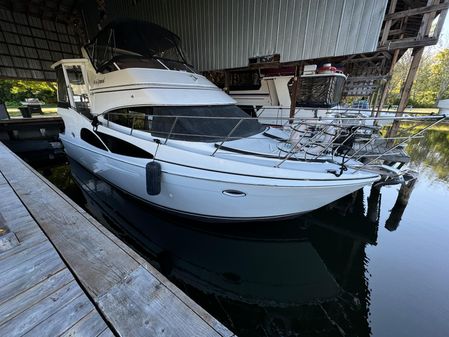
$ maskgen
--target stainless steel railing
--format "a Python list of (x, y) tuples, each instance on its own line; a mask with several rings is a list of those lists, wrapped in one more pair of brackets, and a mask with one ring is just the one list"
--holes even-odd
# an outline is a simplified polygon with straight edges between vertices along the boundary
[[(357, 170), (377, 162), (384, 156), (402, 152), (401, 147), (410, 140), (421, 136), (428, 129), (449, 119), (442, 115), (422, 116), (388, 117), (348, 116), (343, 112), (338, 112), (334, 109), (330, 109), (331, 114), (319, 117), (278, 117), (283, 121), (282, 128), (285, 133), (285, 137), (277, 137), (279, 162), (274, 167), (279, 167), (289, 160), (315, 161), (320, 160), (332, 161), (341, 165), (347, 165), (352, 161), (360, 161), (365, 158), (365, 163), (356, 165)], [(135, 130), (147, 132), (153, 137), (162, 140), (165, 145), (171, 140), (183, 140), (212, 142), (216, 145), (210, 155), (215, 156), (223, 147), (225, 143), (243, 138), (235, 133), (245, 126), (244, 121), (256, 122), (254, 117), (225, 117), (166, 115), (151, 116), (136, 112), (110, 112), (102, 115), (106, 122), (106, 127), (111, 127), (110, 122), (129, 129), (129, 135), (135, 135)], [(177, 130), (178, 124), (187, 119), (191, 122), (219, 121), (234, 122), (227, 126), (229, 130), (225, 133), (214, 134), (212, 130), (206, 133), (190, 133)], [(407, 126), (397, 136), (385, 138), (382, 134), (386, 126), (375, 126), (376, 121), (384, 121), (391, 122), (395, 121), (408, 122)], [(157, 119), (170, 118), (171, 126), (166, 130), (159, 130), (153, 129), (153, 121)], [(264, 136), (260, 133), (245, 138), (248, 142), (266, 138), (266, 131)], [(259, 122), (263, 122), (265, 117), (258, 117)], [(273, 120), (273, 117), (266, 117), (267, 120)]]

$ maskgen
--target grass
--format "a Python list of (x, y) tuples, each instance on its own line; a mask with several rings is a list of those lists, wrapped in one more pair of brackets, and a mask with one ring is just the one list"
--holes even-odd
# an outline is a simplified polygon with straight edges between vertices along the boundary
[[(417, 130), (421, 130), (427, 126), (429, 124), (423, 123), (418, 123), (420, 124), (412, 123), (404, 123), (404, 122), (400, 124), (401, 129), (402, 128), (409, 128), (413, 126), (414, 130), (419, 131)], [(429, 128), (429, 130), (444, 132), (449, 132), (449, 125), (446, 121)]]
[[(433, 108), (406, 108), (404, 111), (405, 114), (411, 114), (415, 113), (422, 114), (436, 114), (439, 112), (439, 108), (435, 108), (437, 107)], [(396, 112), (396, 109), (384, 109), (384, 111), (387, 111)]]
[[(42, 112), (46, 115), (56, 115), (57, 111), (57, 106), (53, 104), (54, 105), (49, 105), (51, 104), (47, 105), (44, 105), (42, 108)], [(13, 117), (20, 117), (21, 115), (20, 110), (17, 108), (12, 108), (8, 107), (7, 110), (10, 116)]]

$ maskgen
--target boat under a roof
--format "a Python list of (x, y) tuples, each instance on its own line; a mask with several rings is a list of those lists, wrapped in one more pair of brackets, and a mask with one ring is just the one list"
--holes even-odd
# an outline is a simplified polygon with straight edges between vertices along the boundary
[(65, 122), (65, 130), (60, 136), (68, 155), (96, 175), (122, 190), (145, 202), (178, 214), (216, 221), (244, 221), (286, 218), (311, 211), (338, 199), (378, 180), (380, 175), (355, 168), (359, 162), (345, 161), (336, 147), (319, 145), (320, 156), (310, 154), (310, 148), (291, 141), (291, 130), (279, 130), (263, 125), (236, 106), (236, 101), (194, 70), (187, 62), (180, 46), (180, 40), (176, 35), (157, 25), (139, 21), (119, 21), (110, 23), (82, 50), (83, 58), (62, 60), (54, 64), (58, 82), (58, 112)]

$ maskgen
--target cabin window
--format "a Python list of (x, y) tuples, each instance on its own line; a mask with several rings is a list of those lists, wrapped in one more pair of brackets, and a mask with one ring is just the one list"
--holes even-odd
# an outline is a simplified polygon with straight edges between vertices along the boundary
[(105, 118), (114, 123), (136, 130), (140, 130), (150, 132), (153, 136), (163, 138), (169, 137), (170, 139), (190, 141), (207, 142), (214, 142), (238, 139), (254, 135), (263, 131), (266, 127), (258, 123), (257, 119), (251, 118), (243, 111), (235, 105), (217, 105), (213, 106), (168, 106), (134, 107), (112, 111), (105, 115)]
[(75, 106), (76, 111), (90, 117), (89, 99), (87, 87), (85, 83), (81, 67), (80, 65), (74, 65), (72, 66), (67, 66), (66, 70)]
[(69, 104), (69, 100), (67, 88), (63, 70), (62, 66), (58, 66), (55, 70), (56, 71), (57, 85), (57, 92), (58, 106), (65, 107), (67, 108)]
[(152, 159), (153, 155), (142, 149), (128, 142), (110, 135), (97, 131), (96, 133), (107, 146), (111, 152), (122, 155), (126, 156)]
[(129, 108), (119, 109), (112, 111), (105, 115), (106, 119), (112, 122), (135, 130), (139, 130), (151, 132), (152, 128), (153, 111), (153, 107), (135, 107)]
[(80, 134), (81, 139), (86, 142), (93, 146), (101, 149), (107, 151), (107, 149), (98, 137), (97, 135), (96, 135), (91, 131), (85, 128), (82, 128)]

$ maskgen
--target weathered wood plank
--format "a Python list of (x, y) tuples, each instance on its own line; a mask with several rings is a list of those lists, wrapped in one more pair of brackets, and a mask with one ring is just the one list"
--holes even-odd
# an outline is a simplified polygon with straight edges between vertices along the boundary
[[(100, 224), (88, 213), (83, 211), (85, 217), (105, 235), (115, 242), (119, 247), (132, 257), (144, 268), (164, 286), (168, 289), (185, 305), (191, 309), (194, 313), (200, 317), (222, 336), (227, 337), (235, 336), (233, 332), (228, 329), (182, 291), (135, 251), (118, 238), (105, 227)], [(74, 204), (74, 206), (79, 207), (78, 205)]]
[(50, 181), (43, 180), (63, 198), (86, 217), (86, 219), (90, 221), (92, 225), (96, 227), (105, 235), (113, 241), (124, 251), (131, 256), (153, 276), (172, 292), (177, 298), (205, 321), (215, 330), (223, 336), (228, 337), (236, 336), (233, 333), (217, 320), (170, 281), (147, 261), (136, 252), (117, 237), (88, 213), (54, 186)]
[[(58, 336), (69, 328), (75, 324), (91, 311), (95, 308), (93, 306), (84, 293), (66, 305), (62, 307), (56, 312), (35, 326), (23, 335), (28, 337), (39, 336)], [(98, 313), (96, 314), (100, 317)]]
[[(183, 305), (175, 305), (173, 294), (155, 278), (150, 279), (148, 271), (141, 267), (134, 271), (125, 281), (117, 285), (105, 294), (99, 298), (99, 306), (105, 314), (108, 319), (116, 328), (120, 336), (164, 336), (169, 337), (194, 336), (198, 337), (203, 336), (220, 336), (217, 332), (211, 329), (209, 325), (198, 316), (192, 314), (188, 307)], [(124, 321), (123, 317), (128, 317)], [(140, 323), (136, 326), (136, 322)], [(132, 335), (128, 333), (132, 331)], [(117, 303), (121, 304), (119, 307)]]
[(30, 330), (38, 324), (59, 310), (62, 305), (71, 302), (83, 294), (81, 290), (76, 282), (71, 282), (46, 298), (25, 310), (18, 315), (1, 325), (0, 326), (0, 336), (21, 336)]
[(97, 336), (105, 330), (109, 330), (106, 324), (100, 316), (96, 310), (93, 310), (85, 316), (63, 333), (60, 337), (88, 337), (92, 336), (93, 337)]
[(385, 21), (408, 17), (415, 15), (418, 15), (428, 13), (435, 12), (447, 9), (449, 5), (448, 3), (440, 3), (442, 4), (430, 5), (429, 7), (429, 5), (422, 7), (410, 9), (394, 13), (390, 13), (386, 15), (384, 19)]
[(3, 176), (1, 172), (0, 173), (0, 185), (7, 184), (7, 182), (5, 178)]
[(77, 275), (81, 281), (92, 294), (97, 295), (105, 291), (121, 280), (129, 273), (139, 266), (129, 255), (119, 253), (116, 245), (109, 239), (100, 233), (97, 228), (91, 225), (84, 216), (74, 209), (48, 186), (38, 179), (34, 173), (29, 170), (17, 168), (24, 165), (15, 158), (6, 158), (0, 164), (0, 169), (11, 184), (17, 194), (27, 206), (29, 211), (43, 228), (61, 254)]
[(118, 238), (111, 232), (88, 213), (69, 198), (50, 182), (45, 179), (41, 179), (47, 184), (73, 207), (85, 216), (86, 219), (90, 221), (92, 225), (96, 227), (105, 235), (117, 244), (121, 249), (132, 257), (153, 276), (173, 293), (181, 302), (192, 310), (195, 314), (199, 316), (215, 330), (220, 333), (221, 336), (228, 337), (235, 336), (233, 332), (228, 329), (182, 291), (135, 251)]
[[(11, 250), (19, 244), (18, 240), (16, 236), (13, 232), (8, 232), (6, 233), (0, 233), (0, 255), (4, 252)], [(0, 231), (6, 232), (8, 228), (4, 227), (0, 227)]]
[[(37, 235), (41, 233), (36, 232), (36, 229), (31, 229), (24, 231), (19, 232), (19, 235), (16, 234), (16, 236), (19, 240), (20, 243), (15, 247), (6, 251), (0, 252), (0, 262), (5, 259), (11, 256), (35, 246), (49, 240), (43, 235)], [(26, 240), (22, 240), (22, 238), (26, 238)]]
[(74, 281), (73, 275), (66, 268), (57, 273), (35, 285), (35, 286), (20, 293), (6, 302), (0, 305), (0, 325), (26, 309), (34, 305), (43, 299), (47, 297), (59, 289)]
[[(26, 204), (29, 211), (40, 224), (52, 241), (66, 262), (70, 264), (77, 277), (101, 308), (104, 316), (113, 324), (115, 329), (128, 336), (146, 336), (154, 332), (164, 331), (164, 335), (171, 336), (234, 336), (233, 334), (182, 292), (135, 252), (128, 247), (44, 178), (20, 160), (0, 143), (0, 169), (22, 202)], [(108, 329), (101, 334), (112, 335)]]
[(115, 337), (113, 333), (108, 329), (105, 330), (96, 337)]
[(64, 333), (68, 336), (95, 336), (108, 329), (106, 324), (74, 279), (73, 275), (68, 270), (52, 245), (22, 203), (2, 174), (0, 174), (0, 215), (2, 224), (7, 224), (20, 241), (19, 245), (6, 251), (0, 253), (0, 336), (14, 336), (18, 335), (37, 336), (55, 336)]
[(49, 258), (56, 254), (54, 251), (49, 251), (45, 254), (40, 256), (36, 256), (29, 260), (27, 264), (20, 265), (16, 268), (3, 273), (0, 279), (0, 304), (6, 301), (29, 288), (46, 279), (50, 276), (57, 273), (65, 267), (61, 259)]
[(9, 214), (4, 217), (5, 222), (12, 232), (16, 232), (23, 229), (28, 228), (35, 228), (35, 222), (29, 214), (20, 214), (12, 219), (12, 214)]
[(54, 250), (53, 247), (49, 241), (44, 241), (35, 246), (33, 246), (27, 249), (19, 251), (15, 254), (7, 257), (1, 260), (0, 267), (0, 275), (4, 275), (4, 274), (12, 269), (16, 269), (18, 265), (26, 265), (27, 261), (37, 257), (37, 256), (44, 255), (50, 259), (54, 258), (55, 259), (59, 257)]

